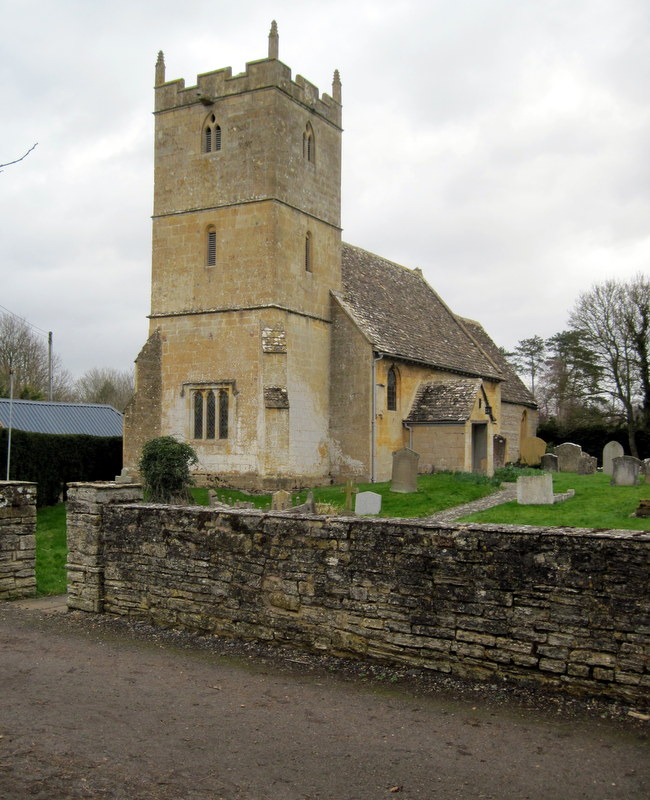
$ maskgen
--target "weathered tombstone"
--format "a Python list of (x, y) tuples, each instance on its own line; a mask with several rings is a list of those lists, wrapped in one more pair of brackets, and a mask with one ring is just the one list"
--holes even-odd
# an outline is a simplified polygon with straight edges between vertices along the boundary
[(250, 501), (236, 501), (233, 507), (237, 509), (255, 509), (255, 504)]
[(576, 473), (582, 475), (588, 475), (595, 474), (597, 467), (597, 461), (596, 457), (591, 456), (583, 452), (579, 458)]
[(399, 493), (413, 493), (418, 491), (417, 486), (417, 477), (419, 457), (418, 453), (409, 448), (405, 447), (392, 453), (393, 460), (392, 473), (391, 491)]
[(493, 438), (493, 462), (495, 470), (505, 467), (506, 447), (506, 438), (496, 433)]
[(305, 503), (290, 507), (285, 512), (298, 515), (303, 514), (316, 514), (316, 509), (313, 494), (313, 492), (309, 492), (306, 499)]
[(372, 515), (379, 514), (381, 509), (381, 502), (382, 498), (380, 494), (368, 491), (364, 492), (358, 493), (355, 499), (355, 514), (360, 515)]
[(542, 455), (546, 452), (546, 442), (538, 437), (527, 437), (520, 442), (520, 458), (521, 462), (530, 466), (535, 466), (540, 464)]
[(353, 507), (352, 500), (354, 494), (358, 493), (358, 489), (353, 486), (353, 480), (348, 480), (345, 487), (341, 490), (345, 493), (345, 499), (344, 510), (347, 511), (352, 512)]
[(124, 467), (121, 471), (120, 475), (115, 477), (115, 483), (125, 484), (129, 484), (133, 483), (133, 479), (128, 469)]
[(646, 475), (646, 476), (650, 476), (650, 458), (648, 458), (643, 460), (643, 464), (641, 469), (642, 473)]
[(280, 490), (272, 494), (272, 502), (271, 509), (277, 511), (283, 511), (291, 508), (292, 504), (292, 497), (290, 493), (284, 490)]
[(542, 456), (541, 461), (541, 468), (549, 472), (558, 472), (558, 458), (555, 454), (547, 453)]
[(555, 447), (555, 454), (558, 458), (558, 470), (561, 472), (577, 472), (579, 459), (582, 453), (582, 449), (579, 445), (571, 443), (564, 443)]
[(633, 486), (638, 484), (642, 462), (638, 459), (631, 456), (616, 457), (613, 461), (613, 475), (610, 484), (617, 486)]
[(602, 462), (603, 465), (602, 470), (604, 474), (613, 475), (613, 459), (624, 455), (624, 448), (618, 441), (610, 441), (603, 447)]
[(552, 475), (547, 474), (538, 476), (520, 476), (517, 480), (517, 503), (523, 505), (535, 505), (548, 504), (552, 505), (554, 502)]

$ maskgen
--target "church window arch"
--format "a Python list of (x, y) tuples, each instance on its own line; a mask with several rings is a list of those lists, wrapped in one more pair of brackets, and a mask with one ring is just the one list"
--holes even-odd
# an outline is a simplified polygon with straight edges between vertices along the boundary
[(230, 434), (231, 392), (231, 386), (217, 383), (216, 385), (201, 386), (191, 390), (191, 438), (198, 440), (227, 440)]
[(206, 234), (206, 266), (215, 266), (217, 262), (217, 234), (214, 226), (208, 226)]
[(204, 153), (216, 152), (222, 150), (222, 131), (221, 127), (217, 122), (215, 114), (210, 114), (204, 124), (203, 131), (203, 143), (202, 148)]
[(315, 139), (313, 129), (310, 123), (308, 123), (303, 133), (303, 156), (306, 161), (314, 163), (315, 161)]
[(397, 376), (397, 372), (394, 366), (391, 366), (387, 373), (386, 392), (386, 404), (387, 410), (392, 411), (397, 410), (397, 385), (398, 381)]

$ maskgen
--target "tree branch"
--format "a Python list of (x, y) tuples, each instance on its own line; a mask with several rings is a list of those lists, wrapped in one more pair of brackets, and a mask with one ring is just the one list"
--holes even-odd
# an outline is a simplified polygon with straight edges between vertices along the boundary
[(24, 155), (17, 159), (0, 165), (0, 173), (3, 167), (9, 166), (18, 163), (23, 160), (34, 150), (38, 143), (35, 143)]

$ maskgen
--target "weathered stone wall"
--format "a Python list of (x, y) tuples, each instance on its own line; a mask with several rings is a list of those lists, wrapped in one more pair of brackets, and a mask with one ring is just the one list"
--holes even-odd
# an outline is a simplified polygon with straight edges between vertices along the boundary
[(35, 483), (16, 481), (0, 481), (0, 600), (28, 597), (36, 593), (35, 566), (36, 495), (37, 487)]
[[(70, 607), (149, 619), (155, 623), (209, 633), (261, 639), (339, 654), (384, 659), (462, 675), (500, 676), (628, 699), (646, 697), (650, 688), (650, 606), (648, 561), (650, 534), (620, 531), (603, 532), (471, 525), (446, 526), (410, 521), (325, 517), (289, 518), (279, 513), (138, 505), (99, 507), (102, 489), (80, 488), (72, 493), (70, 534)], [(91, 586), (78, 579), (83, 571), (93, 580)]]

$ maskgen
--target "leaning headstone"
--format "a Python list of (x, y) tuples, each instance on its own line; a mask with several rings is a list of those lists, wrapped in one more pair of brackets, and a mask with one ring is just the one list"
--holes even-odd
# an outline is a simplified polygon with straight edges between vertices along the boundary
[(596, 473), (597, 467), (597, 461), (596, 457), (591, 456), (583, 452), (579, 458), (576, 473), (582, 475), (591, 475)]
[(418, 453), (409, 448), (405, 447), (392, 453), (393, 462), (392, 469), (392, 474), (391, 491), (399, 493), (413, 493), (418, 491), (417, 486), (417, 477), (419, 457)]
[(558, 470), (561, 472), (577, 472), (579, 459), (582, 453), (582, 449), (579, 445), (571, 443), (564, 443), (555, 447), (555, 454), (558, 458)]
[(642, 462), (638, 459), (631, 456), (616, 457), (613, 461), (613, 475), (610, 484), (617, 486), (633, 486), (638, 484)]
[(546, 452), (546, 442), (538, 437), (527, 437), (520, 442), (520, 461), (526, 465), (533, 466), (540, 464), (542, 455)]
[(375, 515), (380, 513), (381, 507), (381, 502), (382, 498), (380, 494), (368, 491), (366, 492), (357, 493), (355, 500), (355, 514), (360, 515)]
[(272, 493), (272, 502), (271, 509), (277, 511), (284, 511), (291, 508), (292, 504), (292, 497), (290, 493), (283, 490)]
[(124, 467), (121, 471), (120, 475), (115, 477), (115, 483), (124, 484), (129, 484), (133, 483), (133, 479), (128, 469)]
[(499, 469), (505, 467), (506, 449), (506, 438), (496, 433), (493, 438), (493, 459), (494, 469)]
[(545, 504), (552, 505), (554, 502), (553, 483), (551, 474), (536, 476), (520, 476), (517, 480), (517, 502), (521, 505), (540, 505)]
[(541, 468), (548, 472), (558, 472), (558, 458), (555, 454), (547, 453), (542, 456), (541, 461)]
[(603, 447), (602, 462), (603, 465), (602, 470), (604, 474), (613, 475), (613, 459), (624, 455), (624, 448), (618, 441), (610, 441)]

